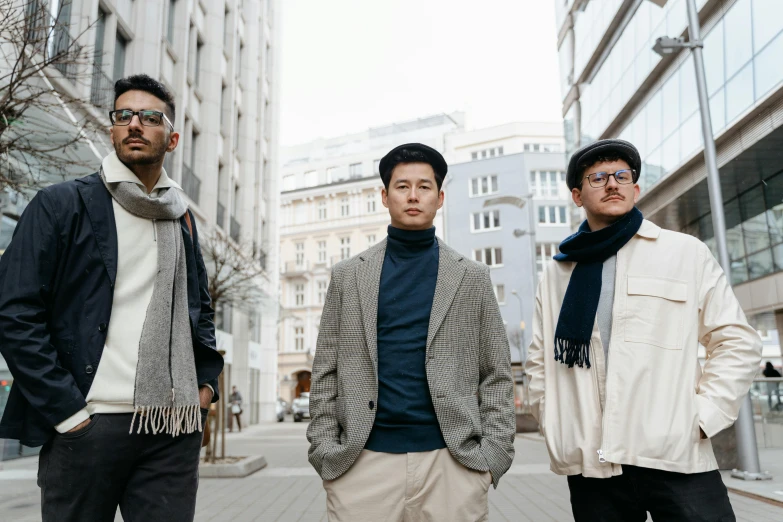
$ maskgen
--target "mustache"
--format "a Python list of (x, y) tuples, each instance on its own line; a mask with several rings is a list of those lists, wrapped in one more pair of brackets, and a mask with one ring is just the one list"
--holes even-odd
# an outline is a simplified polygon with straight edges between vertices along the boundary
[(148, 145), (151, 143), (140, 135), (130, 135), (123, 140), (123, 144), (127, 144), (129, 140), (138, 140)]
[(610, 198), (614, 197), (618, 197), (622, 200), (623, 200), (627, 199), (622, 195), (619, 193), (615, 192), (608, 195), (603, 198), (602, 198), (601, 202), (606, 201)]

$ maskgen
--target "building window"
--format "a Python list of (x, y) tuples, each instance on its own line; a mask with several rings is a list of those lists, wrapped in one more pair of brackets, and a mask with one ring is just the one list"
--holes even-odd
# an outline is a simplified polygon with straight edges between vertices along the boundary
[(552, 198), (557, 199), (566, 197), (560, 192), (565, 189), (565, 172), (561, 171), (530, 171), (530, 181), (531, 191), (536, 198)]
[(369, 234), (371, 235), (367, 235), (367, 244), (368, 248), (372, 246), (376, 243), (376, 235), (374, 234)]
[(337, 181), (335, 177), (337, 173), (336, 171), (336, 167), (330, 167), (326, 169), (326, 184), (331, 183)]
[(474, 197), (497, 193), (498, 191), (498, 180), (496, 175), (491, 176), (477, 177), (470, 180), (470, 197)]
[(501, 305), (505, 304), (505, 290), (504, 285), (500, 284), (498, 285), (494, 285), (493, 288), (497, 302)]
[(294, 220), (295, 224), (304, 224), (306, 221), (306, 205), (302, 203), (298, 203), (294, 205)]
[(342, 217), (346, 217), (350, 215), (350, 202), (348, 197), (345, 197), (341, 198), (341, 215)]
[(173, 47), (174, 43), (174, 23), (176, 11), (177, 0), (169, 0), (168, 12), (167, 29), (167, 40)]
[(545, 243), (543, 244), (538, 244), (536, 254), (536, 266), (538, 277), (540, 278), (546, 265), (552, 257), (558, 253), (558, 245), (554, 243)]
[(471, 231), (473, 232), (485, 230), (492, 230), (500, 228), (500, 210), (492, 210), (494, 211), (489, 211), (474, 213), (471, 216)]
[(478, 152), (472, 152), (471, 155), (471, 159), (473, 160), (477, 160), (478, 158)]
[(353, 163), (355, 164), (350, 164), (349, 169), (349, 176), (351, 179), (360, 178), (362, 175), (362, 164), (360, 163)]
[(327, 255), (326, 250), (326, 246), (327, 244), (325, 240), (320, 240), (322, 241), (318, 241), (318, 261), (321, 263), (325, 263)]
[(498, 247), (489, 247), (491, 248), (475, 249), (473, 251), (473, 257), (475, 261), (481, 262), (489, 266), (502, 266), (503, 262), (502, 255), (502, 249)]
[(380, 159), (377, 159), (373, 161), (373, 171), (374, 175), (379, 175), (380, 173)]
[(300, 267), (304, 265), (304, 243), (300, 242), (295, 244), (296, 256), (296, 265)]
[(298, 351), (304, 351), (304, 326), (295, 326), (294, 330), (295, 350)]
[(114, 57), (114, 66), (113, 70), (114, 76), (114, 80), (116, 81), (123, 77), (124, 77), (125, 65), (128, 41), (123, 35), (118, 32), (116, 35), (116, 39)]
[(501, 147), (498, 147), (498, 155), (500, 156), (504, 155), (504, 150), (503, 146), (499, 146)]
[(291, 191), (296, 189), (296, 179), (294, 174), (290, 174), (283, 177), (282, 190), (285, 191)]
[(376, 198), (377, 200), (375, 193), (369, 193), (367, 196), (367, 212), (370, 213), (375, 213), (376, 211)]
[(318, 203), (318, 214), (319, 220), (323, 220), (327, 219), (327, 201), (325, 200), (320, 200)]
[(323, 305), (325, 303), (325, 299), (327, 290), (327, 282), (325, 281), (318, 281), (318, 303), (319, 305)]
[(538, 208), (539, 214), (539, 224), (552, 225), (568, 225), (567, 207), (563, 206), (541, 206)]
[(303, 306), (305, 302), (305, 286), (303, 283), (295, 284), (294, 290), (295, 298), (295, 306)]
[(351, 237), (343, 237), (340, 240), (341, 249), (340, 247), (341, 256), (341, 260), (344, 260), (350, 258), (350, 249)]
[(318, 185), (318, 180), (317, 171), (313, 170), (311, 171), (305, 172), (304, 177), (304, 187), (310, 187)]

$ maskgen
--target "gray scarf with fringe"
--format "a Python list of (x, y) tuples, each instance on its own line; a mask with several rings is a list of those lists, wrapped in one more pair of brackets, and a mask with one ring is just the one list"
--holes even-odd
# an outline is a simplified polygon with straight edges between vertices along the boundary
[(130, 429), (131, 434), (138, 417), (137, 433), (145, 432), (154, 434), (165, 433), (175, 436), (202, 430), (198, 386), (188, 310), (186, 256), (179, 219), (187, 212), (187, 204), (175, 188), (162, 189), (159, 197), (150, 197), (139, 184), (131, 182), (108, 183), (102, 169), (100, 176), (113, 199), (126, 210), (136, 216), (153, 221), (158, 245), (158, 267), (152, 297), (147, 310), (140, 341), (134, 393), (134, 414)]

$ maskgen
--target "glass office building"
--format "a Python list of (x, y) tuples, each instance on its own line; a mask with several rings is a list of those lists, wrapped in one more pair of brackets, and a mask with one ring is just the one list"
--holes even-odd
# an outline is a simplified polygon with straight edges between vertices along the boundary
[[(662, 58), (651, 49), (659, 36), (688, 37), (686, 0), (556, 0), (565, 133), (569, 152), (596, 139), (618, 137), (636, 144), (644, 160), (640, 181), (642, 196), (638, 205), (647, 218), (663, 227), (691, 234), (706, 242), (715, 253), (693, 59), (688, 48)], [(733, 288), (751, 321), (771, 342), (783, 328), (783, 0), (696, 0), (700, 15), (709, 102), (723, 192)]]

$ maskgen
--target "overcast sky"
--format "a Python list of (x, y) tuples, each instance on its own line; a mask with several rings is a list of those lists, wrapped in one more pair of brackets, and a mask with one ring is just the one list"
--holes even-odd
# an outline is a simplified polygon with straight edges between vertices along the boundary
[(320, 137), (332, 137), (386, 124), (443, 112), (466, 110), (469, 128), (478, 128), (514, 121), (560, 121), (560, 96), (553, 0), (348, 0), (285, 0), (282, 4), (281, 113), (281, 145), (302, 143)]

